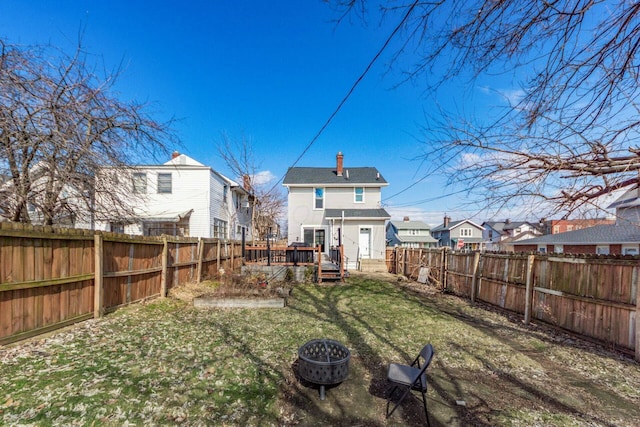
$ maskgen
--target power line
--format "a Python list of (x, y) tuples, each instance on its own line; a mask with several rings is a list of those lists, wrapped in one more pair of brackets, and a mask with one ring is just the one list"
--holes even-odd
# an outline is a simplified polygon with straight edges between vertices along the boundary
[[(398, 31), (400, 30), (409, 17), (414, 8), (418, 5), (419, 0), (416, 0), (409, 8), (403, 18), (388, 37), (385, 42), (361, 74), (356, 80), (350, 89), (327, 120), (298, 157), (289, 168), (297, 166), (296, 165), (317, 140), (328, 126), (364, 78), (389, 44)], [(284, 175), (275, 183), (269, 192), (273, 190), (276, 186), (280, 184), (284, 178)]]

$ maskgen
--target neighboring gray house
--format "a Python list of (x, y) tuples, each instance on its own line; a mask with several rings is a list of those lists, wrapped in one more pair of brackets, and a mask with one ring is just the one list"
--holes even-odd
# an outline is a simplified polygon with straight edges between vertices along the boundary
[(328, 253), (331, 247), (343, 243), (347, 268), (355, 269), (362, 266), (362, 260), (378, 269), (386, 271), (385, 258), (385, 221), (391, 218), (381, 206), (381, 188), (389, 184), (375, 167), (344, 167), (342, 153), (337, 153), (335, 167), (290, 167), (282, 183), (288, 189), (288, 243), (303, 242), (310, 246), (320, 246), (323, 253)]
[(430, 230), (430, 226), (421, 221), (411, 221), (408, 217), (404, 217), (403, 221), (390, 221), (386, 227), (386, 237), (388, 246), (398, 246), (410, 248), (428, 248), (437, 246), (438, 241), (431, 236)]
[(482, 233), (485, 228), (469, 220), (451, 221), (450, 217), (444, 216), (444, 223), (430, 230), (432, 235), (439, 242), (438, 246), (442, 247), (446, 246), (456, 250), (483, 250), (483, 240)]
[(625, 193), (607, 208), (616, 208), (616, 224), (595, 225), (591, 227), (555, 234), (546, 235), (518, 242), (514, 245), (516, 251), (531, 252), (584, 254), (617, 255), (640, 255), (640, 194), (638, 188), (633, 188)]

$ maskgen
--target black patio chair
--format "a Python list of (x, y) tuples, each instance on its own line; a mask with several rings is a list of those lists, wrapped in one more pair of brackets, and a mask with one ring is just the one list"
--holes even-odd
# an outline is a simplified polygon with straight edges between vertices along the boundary
[[(406, 397), (414, 390), (421, 392), (423, 404), (428, 425), (430, 426), (426, 399), (427, 387), (427, 382), (426, 371), (433, 357), (434, 353), (432, 344), (426, 344), (411, 365), (406, 365), (393, 363), (389, 365), (387, 379), (394, 386), (388, 396), (386, 410), (386, 418), (389, 418)], [(405, 391), (389, 413), (389, 407), (394, 391), (399, 388)]]

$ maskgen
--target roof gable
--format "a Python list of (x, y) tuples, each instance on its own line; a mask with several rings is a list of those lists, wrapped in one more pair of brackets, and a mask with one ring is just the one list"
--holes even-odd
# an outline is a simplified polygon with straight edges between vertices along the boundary
[(470, 220), (464, 219), (466, 220), (451, 221), (446, 228), (444, 225), (445, 224), (441, 224), (431, 230), (433, 232), (445, 231), (449, 231), (462, 225), (466, 223), (480, 230), (484, 230), (486, 229), (482, 226), (477, 224)]

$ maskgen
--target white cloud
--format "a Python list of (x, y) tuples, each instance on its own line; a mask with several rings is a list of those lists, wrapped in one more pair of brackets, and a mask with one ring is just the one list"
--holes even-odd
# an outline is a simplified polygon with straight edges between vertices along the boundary
[(513, 89), (509, 90), (497, 90), (498, 93), (508, 101), (510, 106), (515, 106), (519, 104), (526, 95), (525, 91), (521, 89)]
[(274, 174), (270, 171), (263, 171), (256, 173), (252, 178), (252, 184), (258, 186), (270, 183), (272, 181), (276, 178)]

